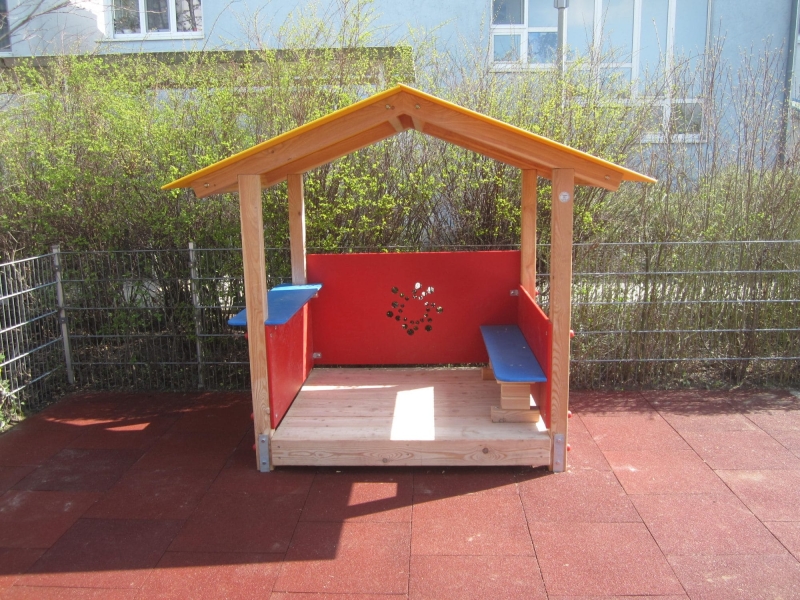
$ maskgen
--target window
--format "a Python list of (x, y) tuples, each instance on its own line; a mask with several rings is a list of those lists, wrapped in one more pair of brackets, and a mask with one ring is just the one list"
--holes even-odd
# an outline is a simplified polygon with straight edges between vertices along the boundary
[[(647, 95), (658, 102), (653, 118), (653, 133), (689, 136), (687, 140), (699, 137), (702, 121), (701, 105), (697, 100), (702, 94), (702, 77), (695, 77), (690, 81), (674, 81), (675, 68), (682, 65), (688, 73), (700, 73), (706, 46), (708, 0), (569, 0), (569, 8), (565, 9), (566, 56), (568, 61), (599, 56), (602, 62), (594, 65), (601, 84), (621, 89), (627, 87), (632, 98)], [(496, 71), (517, 70), (521, 68), (553, 68), (557, 55), (558, 9), (554, 8), (553, 0), (492, 0), (491, 42)], [(657, 82), (656, 90), (646, 88), (646, 82)], [(679, 98), (674, 97), (676, 88), (681, 90)]]
[(8, 4), (7, 0), (0, 0), (0, 52), (11, 52), (10, 33)]
[(202, 19), (201, 0), (113, 0), (113, 31), (114, 37), (123, 39), (127, 36), (139, 38), (144, 36), (171, 37), (195, 37), (202, 34)]

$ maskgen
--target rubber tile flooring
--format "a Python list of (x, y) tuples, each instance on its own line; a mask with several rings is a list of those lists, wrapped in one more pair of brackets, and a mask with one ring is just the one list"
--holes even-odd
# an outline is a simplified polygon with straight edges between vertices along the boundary
[(585, 599), (589, 598), (730, 599), (800, 599), (800, 397), (789, 391), (717, 392), (698, 391), (605, 393), (574, 391), (571, 400), (569, 471), (560, 475), (532, 468), (283, 468), (264, 475), (256, 471), (248, 394), (234, 393), (176, 394), (93, 394), (68, 397), (0, 437), (0, 599), (27, 598), (259, 598), (276, 600), (413, 599)]

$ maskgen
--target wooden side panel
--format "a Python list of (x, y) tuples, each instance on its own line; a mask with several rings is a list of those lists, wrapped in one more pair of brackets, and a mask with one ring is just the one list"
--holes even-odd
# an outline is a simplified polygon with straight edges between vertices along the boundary
[(531, 385), (531, 392), (547, 427), (550, 427), (551, 419), (552, 354), (553, 327), (551, 322), (530, 294), (521, 286), (519, 300), (518, 325), (547, 378), (546, 382)]
[[(251, 323), (264, 323), (267, 313), (267, 292), (260, 177), (256, 175), (242, 175), (238, 176), (246, 307)], [(252, 402), (253, 402), (254, 425), (256, 437), (270, 431), (270, 413), (268, 379), (267, 352), (264, 327), (250, 327), (248, 338)], [(257, 467), (262, 470), (269, 470), (269, 464), (263, 465), (258, 455), (260, 447), (257, 443)]]
[(536, 170), (522, 170), (521, 216), (521, 286), (531, 294), (535, 296), (536, 286), (536, 236), (537, 214), (537, 184), (538, 176)]
[(284, 325), (265, 325), (267, 349), (267, 359), (270, 376), (269, 381), (269, 394), (271, 413), (271, 427), (277, 428), (313, 368), (311, 337), (310, 314), (308, 305), (306, 305)]
[(465, 252), (317, 255), (308, 255), (308, 277), (310, 282), (324, 285), (312, 304), (314, 348), (322, 357), (314, 362), (319, 365), (448, 364), (480, 363), (488, 360), (479, 327), (483, 325), (514, 324), (517, 318), (517, 298), (510, 293), (519, 287), (519, 251), (493, 251), (489, 252)]
[[(552, 376), (552, 388), (550, 422), (551, 435), (567, 434), (567, 424), (569, 400), (570, 324), (571, 316), (572, 250), (574, 181), (574, 169), (554, 169), (553, 180), (550, 294), (550, 318), (553, 327)], [(566, 469), (566, 452), (564, 452), (562, 466)]]
[(306, 235), (303, 178), (303, 174), (290, 174), (287, 178), (291, 261), (292, 273), (292, 284), (297, 285), (303, 285), (307, 284), (306, 273)]

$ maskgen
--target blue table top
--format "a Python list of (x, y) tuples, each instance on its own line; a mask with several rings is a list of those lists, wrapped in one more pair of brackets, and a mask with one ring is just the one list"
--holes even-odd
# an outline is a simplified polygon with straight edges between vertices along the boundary
[[(265, 321), (265, 325), (279, 325), (287, 323), (309, 300), (314, 297), (321, 288), (323, 284), (310, 284), (308, 285), (284, 285), (278, 286), (268, 291), (267, 301), (268, 307), (268, 317)], [(247, 321), (246, 308), (227, 321), (229, 325), (235, 327), (247, 327)]]
[(520, 329), (517, 325), (504, 325), (502, 326), (481, 326), (481, 331), (491, 362), (495, 377), (499, 382), (522, 383), (543, 382), (548, 380), (532, 352)]

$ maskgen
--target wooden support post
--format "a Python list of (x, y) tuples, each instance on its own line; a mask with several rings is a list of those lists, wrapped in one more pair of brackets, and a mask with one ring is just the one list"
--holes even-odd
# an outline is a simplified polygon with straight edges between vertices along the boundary
[(246, 306), (251, 387), (256, 444), (257, 468), (262, 471), (270, 471), (269, 445), (264, 443), (264, 436), (270, 435), (270, 417), (265, 322), (268, 313), (267, 298), (266, 263), (265, 257), (261, 192), (261, 181), (259, 175), (242, 175), (238, 176)]
[(536, 232), (537, 210), (537, 184), (538, 176), (535, 170), (524, 169), (522, 173), (521, 212), (521, 275), (520, 279), (522, 287), (534, 298), (536, 297)]
[(289, 221), (292, 276), (292, 284), (297, 285), (303, 285), (307, 283), (306, 259), (306, 236), (304, 202), (303, 174), (290, 174), (287, 178), (288, 189)]
[(552, 442), (551, 469), (559, 473), (567, 468), (566, 451), (567, 427), (569, 400), (570, 326), (571, 312), (572, 252), (574, 185), (574, 169), (554, 169), (552, 183), (552, 206), (549, 317), (553, 325), (551, 389), (551, 418), (550, 427)]

